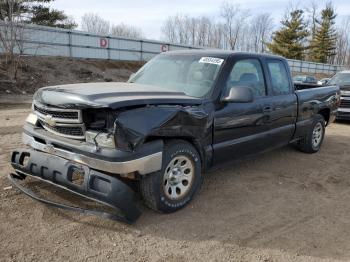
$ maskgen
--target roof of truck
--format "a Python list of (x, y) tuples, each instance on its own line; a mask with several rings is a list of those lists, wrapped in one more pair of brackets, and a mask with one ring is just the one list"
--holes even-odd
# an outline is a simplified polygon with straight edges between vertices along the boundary
[(193, 54), (193, 55), (214, 56), (227, 57), (231, 56), (240, 55), (252, 56), (256, 57), (257, 56), (275, 58), (283, 58), (283, 57), (276, 55), (262, 53), (246, 52), (234, 51), (230, 50), (212, 49), (193, 49), (189, 50), (183, 50), (169, 51), (161, 54), (170, 55), (174, 55), (178, 54), (189, 55)]

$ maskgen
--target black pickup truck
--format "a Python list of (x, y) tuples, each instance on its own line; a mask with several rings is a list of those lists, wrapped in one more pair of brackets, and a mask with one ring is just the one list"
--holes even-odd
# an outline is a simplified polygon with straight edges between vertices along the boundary
[[(205, 171), (226, 161), (233, 160), (293, 143), (303, 152), (314, 153), (320, 149), (325, 133), (325, 126), (334, 121), (340, 100), (339, 87), (333, 86), (308, 88), (298, 84), (299, 90), (295, 90), (287, 62), (284, 58), (278, 56), (221, 51), (203, 50), (199, 51), (179, 51), (160, 54), (146, 64), (125, 83), (92, 83), (47, 87), (38, 90), (34, 96), (32, 110), (24, 125), (23, 142), (30, 147), (12, 152), (11, 162), (15, 172), (8, 176), (16, 186), (31, 197), (55, 206), (130, 222), (135, 221), (140, 214), (136, 198), (141, 196), (147, 206), (158, 211), (170, 213), (186, 206), (198, 191)], [(113, 208), (113, 213), (80, 208), (51, 201), (37, 195), (18, 181), (28, 176), (37, 178)]]

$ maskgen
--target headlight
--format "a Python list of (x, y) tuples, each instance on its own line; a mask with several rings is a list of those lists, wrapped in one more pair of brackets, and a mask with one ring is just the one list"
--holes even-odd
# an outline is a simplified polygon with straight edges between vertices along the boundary
[(115, 148), (116, 147), (114, 137), (114, 135), (110, 133), (106, 133), (95, 131), (86, 131), (85, 136), (86, 134), (86, 142), (89, 143), (94, 144), (95, 146), (96, 142), (98, 146), (101, 147)]
[(37, 124), (38, 118), (36, 114), (32, 113), (30, 113), (26, 119), (26, 122), (31, 124), (35, 126)]

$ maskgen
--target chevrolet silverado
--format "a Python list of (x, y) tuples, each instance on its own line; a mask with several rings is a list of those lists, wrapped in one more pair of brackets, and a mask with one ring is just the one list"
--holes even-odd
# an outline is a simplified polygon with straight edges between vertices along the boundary
[[(225, 162), (291, 144), (303, 152), (312, 153), (319, 151), (325, 135), (325, 126), (334, 121), (340, 101), (339, 88), (335, 86), (311, 87), (293, 83), (288, 63), (284, 58), (277, 56), (226, 51), (200, 50), (167, 52), (158, 55), (147, 63), (125, 83), (87, 83), (45, 87), (38, 90), (33, 97), (32, 111), (24, 124), (23, 141), (28, 147), (12, 152), (11, 161), (15, 172), (9, 175), (9, 179), (23, 192), (39, 201), (59, 207), (133, 223), (141, 214), (137, 199), (142, 199), (147, 206), (157, 211), (168, 213), (181, 209), (191, 201), (199, 189), (206, 171)], [(20, 182), (28, 176), (36, 178), (112, 208), (113, 212), (85, 209), (52, 201), (33, 192)]]

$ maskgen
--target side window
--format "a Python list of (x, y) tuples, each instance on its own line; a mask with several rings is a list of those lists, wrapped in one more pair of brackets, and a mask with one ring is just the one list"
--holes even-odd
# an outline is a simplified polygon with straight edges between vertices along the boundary
[(278, 95), (289, 94), (291, 90), (290, 91), (290, 87), (289, 78), (285, 66), (282, 61), (276, 60), (268, 60), (267, 63), (271, 78), (272, 90), (274, 95)]
[(264, 76), (260, 62), (256, 59), (244, 59), (235, 63), (230, 74), (226, 84), (226, 90), (236, 86), (246, 86), (251, 87), (255, 97), (260, 97), (266, 95), (266, 89), (265, 85)]

